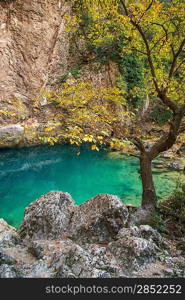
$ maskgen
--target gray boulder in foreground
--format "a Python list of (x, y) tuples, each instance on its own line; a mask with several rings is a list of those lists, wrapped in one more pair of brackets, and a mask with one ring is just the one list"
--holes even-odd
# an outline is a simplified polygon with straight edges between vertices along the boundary
[(127, 208), (125, 204), (115, 195), (104, 194), (100, 194), (77, 207), (72, 218), (69, 233), (72, 239), (82, 244), (86, 242), (89, 243), (110, 241), (114, 237), (115, 237), (121, 228), (126, 225), (128, 218), (129, 213)]
[(163, 238), (158, 231), (145, 224), (137, 226), (129, 222), (133, 212), (126, 207), (117, 196), (105, 194), (100, 194), (81, 205), (77, 207), (69, 194), (61, 192), (55, 191), (42, 196), (26, 208), (24, 219), (18, 232), (12, 227), (7, 224), (4, 220), (0, 220), (0, 278), (102, 278), (125, 277), (185, 277), (184, 267), (185, 265), (185, 258), (176, 251), (170, 241)]
[(31, 203), (25, 210), (24, 219), (20, 227), (19, 232), (21, 238), (29, 240), (46, 239), (55, 239), (61, 237), (67, 230), (70, 224), (71, 218), (76, 206), (75, 205), (73, 200), (69, 194), (67, 193), (57, 191), (53, 191), (42, 196), (34, 202)]

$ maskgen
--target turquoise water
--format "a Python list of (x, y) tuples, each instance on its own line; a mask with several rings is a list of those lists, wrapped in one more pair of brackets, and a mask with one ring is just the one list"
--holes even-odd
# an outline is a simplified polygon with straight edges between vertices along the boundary
[[(102, 150), (99, 152), (90, 150), (86, 147), (79, 148), (67, 145), (57, 145), (53, 147), (46, 146), (18, 149), (0, 151), (0, 218), (4, 218), (8, 223), (18, 227), (23, 217), (24, 209), (28, 204), (49, 191), (54, 190), (69, 192), (77, 204), (81, 204), (83, 202), (99, 193), (107, 193), (119, 195), (125, 203), (140, 204), (141, 186), (138, 172), (139, 166), (138, 159), (124, 156), (120, 157)], [(174, 188), (175, 182), (170, 173), (156, 173), (155, 178), (158, 194), (165, 197)]]

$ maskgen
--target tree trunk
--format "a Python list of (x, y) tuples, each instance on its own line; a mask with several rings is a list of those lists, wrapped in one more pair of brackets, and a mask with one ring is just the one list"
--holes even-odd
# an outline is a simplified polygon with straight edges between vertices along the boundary
[[(151, 148), (149, 151), (146, 150), (143, 142), (139, 138), (135, 137), (130, 138), (137, 148), (139, 149), (140, 153), (139, 160), (140, 158), (140, 172), (142, 183), (142, 187), (143, 191), (142, 196), (142, 207), (146, 209), (152, 211), (156, 209), (157, 203), (157, 197), (154, 185), (152, 173), (152, 160), (156, 158), (161, 152), (166, 151), (172, 147), (176, 141), (179, 131), (182, 119), (185, 114), (185, 103), (173, 113), (173, 119), (171, 120), (169, 132), (164, 134)], [(169, 99), (166, 100), (170, 101)]]
[(157, 198), (154, 185), (152, 173), (152, 161), (150, 157), (147, 152), (145, 152), (141, 154), (140, 159), (140, 169), (142, 184), (143, 193), (142, 194), (142, 207), (154, 210), (156, 207), (157, 202)]

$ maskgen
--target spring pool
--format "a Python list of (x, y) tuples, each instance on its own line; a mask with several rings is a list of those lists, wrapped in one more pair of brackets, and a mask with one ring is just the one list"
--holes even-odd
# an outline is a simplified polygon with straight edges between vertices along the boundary
[[(31, 202), (42, 195), (52, 190), (58, 190), (70, 193), (77, 204), (80, 204), (99, 193), (108, 193), (118, 195), (125, 203), (140, 204), (141, 194), (141, 183), (139, 177), (139, 162), (137, 158), (131, 157), (113, 155), (109, 152), (104, 150), (96, 151), (91, 151), (86, 145), (80, 148), (68, 145), (58, 145), (54, 146), (43, 146), (19, 149), (0, 150), (0, 218), (3, 218), (10, 224), (17, 227), (23, 218), (24, 208)], [(154, 177), (155, 183), (159, 197), (166, 197), (175, 187), (176, 182), (173, 178), (178, 176), (177, 172), (154, 172)]]

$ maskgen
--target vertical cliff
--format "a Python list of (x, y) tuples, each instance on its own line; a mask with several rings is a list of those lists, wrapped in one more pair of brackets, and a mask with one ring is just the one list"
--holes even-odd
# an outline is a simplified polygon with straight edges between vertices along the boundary
[[(13, 105), (17, 101), (22, 109), (23, 116), (29, 114), (29, 106), (33, 97), (38, 95), (41, 88), (45, 87), (49, 80), (65, 73), (68, 65), (68, 35), (65, 31), (64, 26), (64, 15), (69, 13), (69, 7), (64, 3), (67, 1), (55, 0), (17, 0), (0, 1), (0, 110), (15, 110)], [(1, 123), (9, 122), (10, 114), (8, 118), (2, 112), (1, 117)]]

